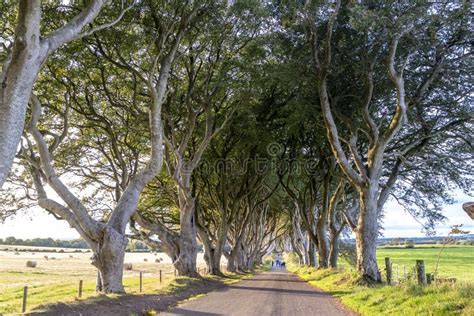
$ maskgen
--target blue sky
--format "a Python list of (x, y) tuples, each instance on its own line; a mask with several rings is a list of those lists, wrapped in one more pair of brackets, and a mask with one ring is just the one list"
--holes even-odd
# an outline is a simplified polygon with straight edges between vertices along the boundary
[[(25, 215), (19, 215), (14, 218), (7, 220), (4, 224), (0, 224), (0, 238), (4, 238), (10, 236), (23, 239), (40, 237), (42, 238), (51, 237), (55, 239), (65, 239), (78, 238), (79, 236), (75, 230), (69, 227), (66, 222), (56, 220), (55, 218), (39, 208), (33, 208)], [(389, 201), (386, 206), (386, 215), (384, 221), (384, 237), (422, 237), (421, 226), (394, 201)], [(474, 199), (460, 192), (456, 192), (456, 203), (443, 207), (444, 214), (448, 219), (447, 223), (438, 224), (436, 230), (438, 235), (446, 235), (452, 224), (464, 224), (464, 229), (474, 233), (474, 221), (463, 211), (462, 206), (463, 203)]]

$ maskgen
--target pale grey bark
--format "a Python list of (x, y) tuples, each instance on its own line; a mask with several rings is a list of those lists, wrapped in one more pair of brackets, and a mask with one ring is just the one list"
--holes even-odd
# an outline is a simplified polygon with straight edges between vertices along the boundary
[(317, 220), (316, 225), (316, 231), (318, 242), (319, 268), (327, 268), (329, 265), (329, 259), (330, 245), (328, 237), (328, 226), (329, 206), (330, 176), (328, 173), (324, 178), (323, 182), (322, 199), (322, 206), (319, 211)]
[[(155, 85), (152, 78), (157, 70), (155, 65), (150, 74), (149, 87), (152, 92), (152, 102), (150, 114), (151, 144), (151, 156), (145, 167), (130, 180), (112, 213), (109, 220), (105, 223), (100, 222), (92, 218), (84, 205), (68, 188), (57, 175), (53, 167), (53, 155), (37, 126), (39, 120), (41, 116), (41, 103), (33, 94), (31, 99), (32, 109), (32, 117), (27, 129), (32, 136), (38, 149), (40, 164), (30, 158), (32, 172), (38, 194), (39, 205), (53, 214), (69, 222), (81, 235), (87, 241), (94, 253), (92, 263), (99, 269), (100, 288), (107, 293), (124, 293), (122, 282), (122, 272), (125, 249), (127, 242), (125, 234), (126, 226), (137, 207), (139, 196), (145, 186), (160, 172), (163, 161), (163, 145), (161, 111), (162, 105), (165, 99), (167, 83), (172, 61), (177, 49), (173, 49), (164, 59), (159, 70), (158, 80)], [(48, 198), (42, 184), (40, 175), (44, 175), (44, 179), (67, 206)]]
[(225, 241), (227, 240), (228, 226), (227, 219), (223, 217), (222, 221), (216, 231), (215, 236), (211, 236), (211, 232), (209, 232), (208, 228), (201, 224), (198, 218), (197, 224), (198, 234), (199, 238), (203, 244), (204, 248), (204, 256), (208, 269), (208, 273), (212, 275), (221, 276), (223, 275), (220, 268), (220, 264), (224, 249)]
[[(329, 206), (329, 220), (328, 224), (329, 228), (329, 242), (330, 246), (329, 255), (329, 264), (331, 268), (337, 268), (337, 265), (339, 253), (339, 237), (343, 230), (346, 224), (343, 218), (338, 210), (338, 205), (340, 201), (342, 194), (346, 194), (345, 189), (345, 180), (341, 180), (338, 185), (336, 190), (331, 198)], [(339, 215), (339, 220), (337, 220), (337, 215)]]
[[(318, 78), (318, 90), (323, 117), (325, 122), (330, 145), (339, 165), (350, 183), (357, 189), (360, 197), (360, 209), (358, 222), (355, 230), (357, 251), (357, 269), (361, 276), (368, 281), (382, 282), (376, 260), (376, 243), (378, 232), (378, 219), (380, 208), (378, 202), (380, 195), (380, 180), (382, 175), (385, 149), (394, 136), (401, 128), (406, 120), (406, 106), (403, 73), (403, 67), (400, 71), (396, 70), (395, 61), (396, 53), (399, 40), (410, 28), (394, 36), (389, 43), (388, 64), (387, 68), (397, 94), (396, 99), (395, 112), (388, 127), (381, 133), (368, 114), (368, 104), (372, 101), (373, 83), (371, 74), (372, 68), (368, 72), (368, 89), (366, 96), (365, 118), (371, 130), (370, 145), (367, 151), (367, 162), (365, 166), (356, 148), (356, 134), (352, 132), (349, 148), (351, 156), (350, 160), (343, 149), (336, 123), (333, 117), (331, 104), (329, 97), (327, 77), (331, 62), (331, 51), (333, 27), (341, 4), (338, 0), (335, 10), (331, 15), (328, 22), (327, 32), (323, 40), (324, 52), (320, 57), (320, 43), (313, 20), (309, 19), (309, 40), (311, 44), (312, 56), (316, 67)], [(357, 168), (352, 167), (351, 159)]]
[(40, 27), (42, 16), (40, 0), (19, 0), (18, 16), (13, 45), (6, 62), (2, 65), (0, 76), (0, 187), (1, 188), (7, 177), (12, 165), (23, 131), (26, 111), (34, 83), (43, 63), (49, 55), (63, 45), (75, 39), (89, 34), (95, 31), (115, 24), (123, 15), (124, 11), (116, 21), (81, 34), (82, 29), (93, 21), (108, 0), (92, 0), (87, 7), (62, 27), (47, 36), (41, 36)]
[(318, 267), (317, 254), (317, 250), (316, 246), (312, 240), (308, 236), (308, 243), (309, 241), (308, 250), (309, 266), (314, 267)]

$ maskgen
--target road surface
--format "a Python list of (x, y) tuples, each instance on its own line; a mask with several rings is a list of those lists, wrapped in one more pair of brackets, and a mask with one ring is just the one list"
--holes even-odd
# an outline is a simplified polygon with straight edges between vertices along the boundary
[(229, 286), (224, 289), (209, 293), (203, 297), (185, 303), (160, 315), (194, 315), (198, 316), (229, 315), (256, 315), (260, 316), (271, 315), (321, 315), (328, 316), (353, 314), (346, 310), (331, 296), (313, 287), (300, 279), (295, 275), (279, 268), (256, 275), (251, 278)]

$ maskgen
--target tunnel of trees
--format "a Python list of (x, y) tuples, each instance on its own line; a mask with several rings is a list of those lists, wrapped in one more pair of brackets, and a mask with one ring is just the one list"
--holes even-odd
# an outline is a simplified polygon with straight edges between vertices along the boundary
[[(226, 257), (229, 271), (248, 271), (274, 250), (295, 252), (301, 264), (323, 268), (336, 268), (341, 255), (355, 249), (355, 268), (364, 282), (382, 281), (376, 259), (376, 239), (382, 232), (386, 202), (393, 198), (429, 232), (443, 219), (442, 205), (452, 201), (451, 194), (456, 188), (470, 193), (473, 183), (473, 33), (470, 2), (453, 4), (394, 2), (336, 1), (328, 4), (314, 1), (228, 1), (222, 0), (170, 1), (150, 0), (109, 2), (100, 0), (55, 3), (37, 0), (0, 3), (0, 220), (40, 208), (51, 214), (51, 221), (63, 220), (76, 230), (93, 253), (93, 263), (100, 272), (99, 287), (105, 292), (123, 292), (122, 275), (125, 248), (131, 239), (168, 253), (180, 275), (197, 276), (196, 257), (201, 244), (209, 273), (221, 276), (220, 259)], [(354, 246), (342, 241), (354, 236)]]

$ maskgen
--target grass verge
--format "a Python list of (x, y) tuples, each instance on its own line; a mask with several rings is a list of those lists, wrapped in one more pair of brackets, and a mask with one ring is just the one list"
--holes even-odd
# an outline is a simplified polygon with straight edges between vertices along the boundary
[(460, 282), (453, 284), (438, 284), (422, 287), (412, 283), (407, 283), (396, 286), (379, 285), (372, 287), (356, 286), (357, 274), (335, 270), (304, 267), (299, 268), (290, 264), (288, 269), (296, 274), (306, 281), (339, 298), (342, 303), (362, 315), (474, 315), (474, 284), (470, 282)]
[[(75, 291), (74, 287), (67, 287), (61, 290), (57, 289), (57, 285), (50, 290), (56, 290), (56, 295), (47, 297), (37, 293), (33, 296), (34, 300), (30, 301), (28, 310), (34, 315), (51, 314), (55, 314), (60, 311), (63, 313), (74, 315), (96, 313), (106, 312), (111, 313), (117, 312), (141, 315), (155, 315), (157, 311), (164, 310), (186, 300), (203, 296), (206, 293), (249, 277), (258, 272), (267, 269), (266, 267), (260, 267), (254, 271), (246, 274), (226, 273), (225, 277), (205, 276), (201, 278), (193, 278), (181, 277), (165, 279), (161, 286), (158, 279), (152, 278), (144, 279), (143, 288), (143, 293), (138, 293), (138, 284), (137, 280), (124, 279), (124, 283), (128, 294), (120, 295), (106, 295), (93, 292), (93, 284), (86, 284), (90, 290), (86, 296), (81, 299), (74, 298)], [(16, 304), (7, 311), (2, 310), (5, 314), (12, 313), (18, 313), (19, 308)]]

